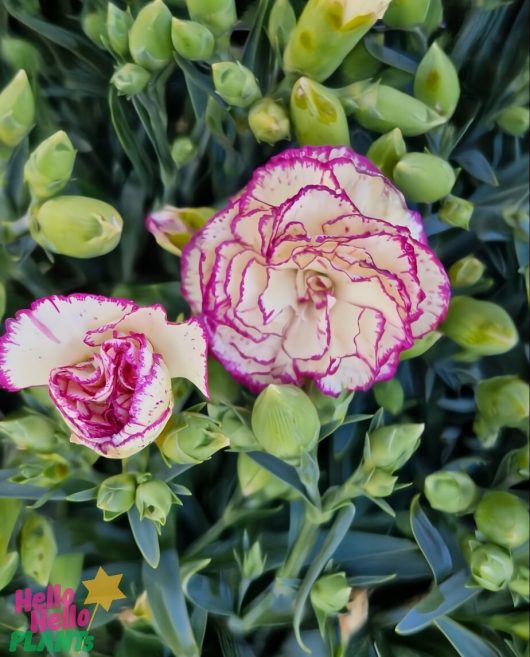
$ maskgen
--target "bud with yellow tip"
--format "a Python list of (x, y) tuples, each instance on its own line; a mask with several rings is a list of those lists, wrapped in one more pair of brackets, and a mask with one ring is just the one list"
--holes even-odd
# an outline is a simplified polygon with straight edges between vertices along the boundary
[(35, 110), (34, 99), (26, 72), (21, 69), (0, 93), (0, 144), (12, 148), (16, 147), (30, 131), (34, 124)]
[(173, 46), (178, 54), (187, 59), (192, 61), (201, 60), (207, 60), (213, 55), (215, 44), (215, 38), (211, 31), (205, 26), (195, 21), (181, 20), (174, 17), (172, 20), (171, 35)]
[(166, 206), (148, 215), (146, 219), (146, 227), (155, 238), (159, 246), (171, 253), (178, 256), (182, 255), (182, 249), (190, 240), (194, 233), (204, 226), (206, 222), (216, 211), (212, 208), (205, 207), (195, 208), (178, 208), (171, 206)]
[(142, 8), (135, 19), (129, 33), (129, 50), (135, 63), (152, 72), (162, 69), (171, 61), (173, 49), (171, 39), (172, 14), (162, 0), (154, 0)]
[(47, 199), (62, 190), (69, 181), (72, 173), (75, 160), (76, 152), (67, 134), (63, 131), (58, 131), (41, 143), (31, 154), (24, 168), (24, 178), (28, 185), (33, 197), (39, 199)]
[(248, 115), (249, 126), (258, 141), (273, 145), (279, 141), (286, 139), (290, 139), (290, 126), (288, 114), (285, 109), (271, 98), (267, 97), (257, 101), (251, 108)]
[(391, 178), (394, 168), (400, 159), (406, 154), (407, 150), (403, 136), (399, 128), (395, 128), (380, 137), (372, 143), (367, 153), (367, 158), (377, 166), (386, 177)]
[(247, 68), (238, 62), (219, 62), (212, 65), (212, 70), (213, 80), (216, 91), (223, 100), (231, 106), (244, 108), (250, 105), (261, 96), (257, 80), (252, 71)]
[(192, 139), (186, 136), (176, 137), (171, 146), (171, 156), (178, 169), (185, 166), (195, 158), (197, 154), (197, 148)]
[(146, 518), (164, 527), (171, 506), (179, 500), (164, 481), (153, 479), (137, 485), (135, 497), (135, 503), (141, 519)]
[(485, 264), (478, 259), (472, 256), (467, 256), (458, 260), (449, 268), (448, 273), (451, 284), (455, 287), (466, 287), (474, 285), (479, 282), (483, 275), (485, 270)]
[(402, 157), (394, 168), (392, 177), (396, 185), (411, 202), (432, 203), (449, 194), (455, 182), (456, 177), (453, 169), (445, 160), (429, 153), (407, 153)]
[(362, 468), (367, 471), (373, 468), (377, 468), (391, 473), (400, 468), (408, 461), (419, 446), (425, 424), (401, 424), (381, 427), (366, 435)]
[(460, 97), (460, 86), (458, 74), (453, 63), (435, 41), (421, 60), (416, 72), (414, 82), (414, 95), (442, 116), (448, 119), (453, 115)]
[(151, 73), (141, 66), (131, 63), (127, 63), (117, 69), (111, 79), (111, 82), (117, 90), (119, 95), (125, 95), (129, 97), (141, 92), (145, 88), (151, 77)]
[(530, 389), (529, 384), (514, 375), (505, 375), (482, 380), (478, 384), (475, 395), (477, 406), (482, 419), (487, 423), (496, 427), (510, 427), (519, 428), (528, 419), (530, 411)]

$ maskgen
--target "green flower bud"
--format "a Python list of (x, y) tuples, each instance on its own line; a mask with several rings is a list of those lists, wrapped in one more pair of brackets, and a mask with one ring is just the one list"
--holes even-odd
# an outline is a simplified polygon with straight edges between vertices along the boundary
[(513, 231), (515, 238), (528, 243), (530, 240), (530, 218), (528, 210), (525, 208), (519, 208), (510, 207), (503, 209), (502, 216), (507, 225), (514, 229)]
[(414, 95), (419, 99), (438, 113), (448, 119), (453, 115), (460, 97), (460, 85), (457, 71), (451, 60), (435, 42), (431, 46), (421, 61), (416, 71), (414, 82)]
[(296, 137), (300, 145), (350, 145), (349, 129), (345, 112), (339, 99), (334, 93), (322, 85), (306, 77), (302, 77), (293, 85), (290, 102), (290, 112)]
[(172, 491), (164, 481), (156, 480), (151, 480), (139, 485), (136, 490), (135, 503), (141, 519), (147, 518), (164, 526), (171, 507), (176, 498)]
[(118, 91), (119, 95), (132, 96), (140, 92), (145, 88), (152, 75), (144, 68), (136, 64), (127, 63), (117, 69), (111, 79), (111, 83), (115, 86)]
[(123, 222), (122, 218), (112, 206), (97, 199), (78, 196), (60, 196), (45, 202), (36, 212), (36, 225), (31, 229), (32, 236), (39, 244), (53, 252), (77, 258), (90, 258), (100, 256), (110, 252), (115, 248), (120, 240)]
[(504, 549), (490, 543), (478, 544), (472, 549), (470, 560), (470, 570), (475, 581), (483, 588), (490, 591), (498, 591), (506, 587), (512, 576), (514, 567), (512, 559), (509, 553)]
[(20, 553), (22, 569), (25, 575), (32, 577), (41, 586), (47, 586), (54, 561), (57, 554), (57, 546), (51, 525), (45, 517), (36, 513), (31, 513), (25, 521), (22, 527), (20, 537)]
[(508, 586), (511, 592), (528, 601), (530, 597), (530, 569), (523, 565), (516, 566), (515, 572)]
[(208, 357), (208, 383), (211, 402), (215, 404), (219, 403), (226, 404), (233, 404), (239, 398), (241, 390), (240, 386), (217, 360), (212, 357)]
[(478, 356), (485, 356), (502, 354), (510, 350), (517, 344), (519, 339), (516, 327), (508, 314), (501, 306), (487, 301), (477, 300), (471, 297), (462, 295), (451, 299), (447, 316), (441, 328), (444, 334), (462, 347), (472, 352)]
[(373, 142), (368, 151), (367, 156), (370, 161), (381, 170), (386, 177), (390, 178), (397, 163), (407, 153), (406, 145), (401, 132), (399, 128), (396, 128), (383, 135)]
[(472, 286), (479, 282), (483, 275), (485, 270), (485, 265), (478, 259), (472, 256), (467, 256), (458, 260), (449, 268), (448, 273), (450, 281), (453, 287), (459, 288)]
[(367, 471), (373, 468), (377, 468), (391, 473), (400, 468), (407, 462), (419, 446), (420, 438), (425, 426), (424, 424), (401, 424), (382, 427), (371, 433), (366, 434), (363, 469)]
[(0, 533), (0, 555), (5, 554), (7, 550), (11, 536), (17, 522), (20, 512), (22, 508), (22, 504), (20, 500), (12, 498), (0, 499), (0, 516), (2, 520), (2, 530)]
[(23, 409), (15, 413), (0, 421), (0, 433), (8, 437), (16, 446), (19, 450), (27, 450), (39, 453), (46, 453), (54, 451), (57, 447), (56, 430), (56, 426), (54, 422), (46, 416), (38, 414), (28, 410)]
[(149, 71), (153, 72), (165, 67), (171, 61), (173, 49), (171, 39), (172, 14), (162, 0), (154, 0), (142, 8), (138, 14), (129, 32), (129, 49), (134, 62)]
[(217, 92), (222, 99), (231, 106), (244, 108), (250, 105), (259, 98), (261, 94), (257, 80), (252, 72), (238, 62), (219, 62), (212, 65), (212, 72), (214, 85)]
[(215, 46), (215, 38), (211, 31), (206, 27), (197, 22), (177, 19), (173, 17), (172, 24), (171, 35), (173, 46), (177, 52), (183, 57), (193, 61), (198, 60), (207, 60), (212, 56)]
[(19, 562), (19, 556), (17, 552), (8, 552), (10, 553), (0, 554), (0, 591), (10, 583), (14, 576), (17, 570)]
[(227, 410), (223, 415), (221, 421), (221, 432), (229, 439), (230, 445), (234, 450), (259, 450), (260, 447), (250, 427), (244, 420), (248, 412), (242, 409), (237, 413), (232, 410)]
[(123, 11), (114, 4), (109, 1), (107, 8), (106, 28), (108, 41), (113, 51), (119, 56), (124, 57), (129, 53), (129, 31), (133, 24), (133, 20), (129, 10)]
[(65, 131), (58, 131), (41, 143), (31, 154), (24, 168), (24, 178), (30, 189), (32, 196), (39, 199), (45, 199), (54, 195), (63, 189), (69, 181), (73, 170), (76, 155), (76, 151)]
[(267, 470), (259, 465), (250, 457), (243, 453), (239, 453), (237, 463), (237, 473), (239, 485), (242, 493), (245, 497), (257, 496), (261, 499), (266, 500), (276, 498), (286, 498), (292, 489), (286, 484), (274, 476)]
[(270, 98), (263, 98), (255, 103), (251, 108), (248, 115), (248, 120), (250, 128), (257, 140), (272, 145), (284, 139), (290, 139), (290, 127), (288, 114), (284, 108)]
[(486, 539), (499, 545), (512, 549), (518, 547), (527, 541), (529, 537), (529, 520), (528, 511), (525, 505), (518, 497), (510, 493), (502, 491), (494, 491), (486, 494), (479, 503), (474, 516), (478, 529)]
[[(347, 84), (371, 78), (377, 75), (383, 66), (381, 62), (370, 54), (362, 40), (346, 57), (340, 66), (340, 72), (342, 80)], [(384, 39), (383, 35), (378, 35), (382, 42)]]
[(430, 0), (427, 15), (423, 22), (422, 29), (425, 35), (429, 36), (437, 30), (442, 25), (444, 14), (442, 0)]
[(192, 19), (208, 27), (216, 36), (221, 35), (227, 32), (234, 26), (237, 21), (236, 7), (234, 0), (186, 0), (186, 4), (189, 12)]
[(197, 156), (197, 148), (194, 142), (188, 137), (182, 136), (184, 137), (179, 137), (174, 140), (171, 146), (171, 156), (177, 167), (177, 168), (181, 168), (191, 162)]
[[(488, 614), (488, 626), (493, 629), (512, 634), (527, 642), (530, 638), (530, 620), (528, 610), (524, 611), (509, 613), (505, 613), (492, 616)], [(525, 597), (528, 598), (528, 591)], [(511, 582), (509, 586), (511, 589)]]
[(99, 487), (97, 497), (96, 506), (104, 512), (104, 520), (109, 521), (128, 511), (135, 502), (136, 480), (132, 474), (127, 474), (123, 473), (109, 477), (103, 481)]
[(481, 416), (487, 423), (500, 427), (510, 427), (517, 428), (528, 419), (530, 411), (530, 388), (528, 384), (516, 376), (506, 375), (483, 380), (479, 382), (475, 395), (477, 406)]
[(398, 478), (392, 475), (388, 472), (378, 468), (374, 468), (367, 476), (362, 486), (367, 495), (377, 498), (380, 497), (386, 497), (392, 494), (393, 491)]
[(35, 110), (33, 94), (25, 71), (21, 69), (0, 93), (0, 144), (12, 148), (16, 147), (30, 131), (34, 124)]
[(437, 331), (432, 331), (416, 341), (413, 346), (408, 349), (401, 352), (400, 359), (402, 361), (421, 356), (431, 348), (443, 335)]
[(241, 575), (243, 579), (251, 581), (259, 577), (263, 574), (267, 558), (263, 555), (260, 542), (257, 541), (244, 551), (242, 562), (240, 565)]
[(432, 508), (438, 510), (448, 513), (462, 513), (469, 511), (470, 507), (474, 504), (478, 496), (478, 489), (474, 482), (468, 474), (464, 472), (452, 471), (439, 471), (430, 475), (425, 479), (424, 492)]
[(327, 395), (320, 391), (318, 387), (312, 381), (307, 392), (312, 402), (317, 410), (321, 424), (325, 425), (337, 422), (342, 423), (345, 418), (351, 401), (353, 397), (353, 393), (349, 391), (343, 391), (338, 397), (334, 397)]
[(283, 65), (284, 71), (300, 73), (320, 82), (329, 77), (338, 67), (347, 55), (382, 15), (389, 4), (389, 0), (379, 0), (361, 3), (350, 0), (339, 0), (332, 2), (325, 0), (308, 0), (291, 34), (285, 50)]
[(355, 119), (366, 129), (381, 133), (385, 133), (395, 128), (399, 128), (404, 136), (415, 136), (420, 135), (445, 122), (445, 118), (442, 117), (421, 101), (393, 87), (387, 85), (376, 83), (363, 90), (360, 94), (353, 93), (349, 102), (346, 97), (345, 101), (348, 106), (352, 103)]
[(501, 129), (512, 136), (520, 137), (524, 135), (528, 132), (530, 123), (530, 111), (528, 107), (521, 107), (513, 106), (502, 111), (497, 117), (496, 122)]
[(402, 29), (411, 29), (421, 24), (426, 20), (429, 7), (430, 0), (392, 0), (383, 18), (384, 23), (391, 28)]
[(449, 195), (443, 202), (438, 210), (438, 214), (441, 221), (451, 226), (458, 227), (467, 230), (469, 229), (469, 224), (474, 210), (474, 206), (470, 201), (451, 195)]
[(95, 11), (84, 12), (81, 18), (81, 27), (84, 33), (94, 44), (100, 48), (104, 48), (104, 40), (107, 36), (106, 29), (106, 15), (102, 8)]
[(218, 451), (229, 445), (229, 439), (219, 431), (218, 423), (204, 415), (196, 413), (184, 412), (170, 419), (157, 442), (164, 456), (175, 463), (188, 464), (188, 463), (197, 464), (209, 459)]
[(443, 159), (429, 153), (407, 153), (396, 165), (393, 172), (393, 180), (406, 197), (413, 202), (432, 203), (447, 195), (451, 190), (457, 178), (451, 166)]
[(293, 8), (288, 0), (275, 0), (269, 15), (269, 20), (267, 28), (267, 34), (274, 51), (278, 54), (282, 53), (296, 24), (296, 16)]
[(333, 615), (345, 609), (350, 599), (352, 588), (348, 583), (346, 576), (344, 572), (340, 572), (322, 576), (316, 581), (311, 590), (310, 595), (311, 603), (314, 609), (322, 612), (326, 615)]
[(402, 409), (404, 401), (404, 391), (402, 386), (398, 379), (391, 379), (391, 380), (379, 382), (374, 385), (373, 390), (375, 399), (379, 406), (393, 415), (397, 415)]
[(319, 437), (320, 424), (317, 411), (308, 396), (298, 387), (291, 385), (281, 385), (269, 384), (258, 396), (253, 406), (251, 421), (253, 432), (262, 449), (282, 460), (298, 463), (303, 453), (312, 450), (315, 446)]
[(34, 76), (40, 71), (43, 63), (39, 50), (31, 43), (25, 40), (12, 37), (3, 36), (0, 42), (0, 53), (2, 60), (11, 68), (15, 70), (24, 69), (30, 76)]

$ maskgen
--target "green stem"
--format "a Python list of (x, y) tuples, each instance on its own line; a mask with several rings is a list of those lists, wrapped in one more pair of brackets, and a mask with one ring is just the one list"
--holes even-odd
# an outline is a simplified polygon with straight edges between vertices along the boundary
[(307, 558), (313, 547), (319, 530), (319, 525), (305, 518), (299, 534), (294, 544), (287, 560), (277, 573), (277, 577), (290, 578), (296, 578), (303, 567)]

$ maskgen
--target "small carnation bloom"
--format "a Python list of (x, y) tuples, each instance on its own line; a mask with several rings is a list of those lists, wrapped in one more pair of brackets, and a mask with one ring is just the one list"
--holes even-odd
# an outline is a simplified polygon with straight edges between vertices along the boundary
[(446, 273), (427, 243), (419, 214), (408, 209), (400, 192), (367, 160), (345, 147), (308, 147), (285, 151), (257, 170), (247, 187), (200, 230), (182, 252), (182, 289), (194, 312), (203, 315), (212, 351), (234, 377), (257, 393), (269, 383), (301, 384), (310, 377), (325, 394), (337, 395), (344, 389), (365, 389), (394, 376), (401, 351), (410, 348), (417, 339), (433, 330), (446, 314), (450, 290)]
[(5, 333), (0, 339), (0, 386), (11, 391), (48, 384), (50, 396), (72, 433), (71, 441), (87, 446), (101, 455), (112, 458), (122, 458), (130, 456), (155, 440), (169, 420), (173, 406), (171, 377), (185, 377), (207, 395), (207, 345), (201, 322), (195, 318), (180, 324), (168, 322), (163, 308), (158, 305), (141, 308), (131, 301), (84, 294), (75, 294), (68, 296), (51, 296), (35, 301), (29, 310), (20, 310), (14, 319), (7, 320)]

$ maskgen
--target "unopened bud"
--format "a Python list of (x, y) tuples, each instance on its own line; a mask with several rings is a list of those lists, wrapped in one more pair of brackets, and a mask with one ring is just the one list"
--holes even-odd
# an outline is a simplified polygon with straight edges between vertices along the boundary
[(516, 567), (512, 580), (509, 583), (509, 590), (527, 601), (530, 599), (530, 569), (526, 566), (520, 565)]
[(111, 83), (115, 86), (120, 95), (133, 96), (141, 91), (145, 88), (151, 77), (150, 72), (138, 64), (127, 63), (117, 69), (111, 79)]
[(400, 468), (407, 462), (419, 446), (420, 438), (425, 426), (424, 424), (403, 424), (385, 426), (366, 434), (363, 469), (370, 470), (375, 467), (391, 473)]
[(512, 319), (502, 307), (494, 303), (475, 299), (471, 297), (463, 295), (454, 297), (451, 301), (446, 319), (440, 328), (444, 334), (462, 347), (478, 356), (486, 356), (502, 354), (512, 349), (519, 341), (518, 333)]
[(12, 498), (0, 499), (0, 516), (2, 520), (2, 530), (0, 533), (0, 555), (4, 554), (7, 550), (11, 536), (17, 522), (20, 512), (22, 509), (22, 504), (20, 500)]
[(277, 54), (282, 54), (296, 24), (296, 16), (293, 8), (289, 0), (275, 0), (270, 13), (267, 29), (267, 34), (270, 42), (274, 50)]
[(20, 552), (22, 569), (25, 574), (33, 578), (41, 586), (47, 586), (54, 561), (57, 554), (57, 546), (51, 525), (45, 517), (36, 513), (31, 513), (25, 521), (22, 527), (20, 537)]
[(30, 42), (22, 39), (3, 36), (0, 42), (0, 54), (2, 59), (11, 69), (16, 70), (23, 69), (31, 76), (35, 75), (42, 69), (42, 58), (39, 50)]
[(217, 36), (224, 34), (230, 30), (235, 24), (237, 19), (235, 0), (186, 0), (186, 4), (189, 12), (192, 19), (206, 26)]
[(207, 417), (197, 413), (184, 412), (171, 418), (161, 435), (158, 443), (164, 456), (175, 463), (188, 464), (188, 463), (197, 464), (209, 459), (218, 451), (229, 445), (229, 439), (220, 432), (218, 423)]
[(230, 440), (230, 446), (235, 450), (252, 451), (261, 449), (249, 425), (251, 418), (246, 418), (246, 411), (241, 410), (236, 413), (234, 410), (229, 409), (223, 415), (221, 421), (221, 431)]
[(146, 226), (161, 247), (177, 256), (182, 255), (182, 249), (190, 240), (194, 233), (200, 229), (215, 212), (213, 208), (178, 208), (171, 206), (165, 206), (146, 217)]
[(212, 65), (212, 70), (213, 80), (216, 91), (223, 100), (231, 106), (244, 108), (249, 106), (260, 97), (261, 93), (258, 84), (257, 80), (252, 71), (251, 71), (238, 62), (219, 62)]
[(164, 481), (156, 480), (151, 480), (139, 485), (136, 490), (135, 503), (141, 519), (146, 518), (158, 523), (163, 526), (165, 523), (172, 505), (175, 501), (176, 497), (169, 487)]
[(470, 558), (470, 569), (474, 580), (483, 588), (490, 591), (498, 591), (506, 587), (512, 576), (514, 567), (512, 559), (508, 551), (496, 545), (489, 543), (484, 544), (477, 544), (472, 550)]
[(424, 488), (424, 492), (432, 508), (438, 510), (448, 513), (463, 513), (469, 510), (478, 498), (478, 489), (475, 483), (467, 473), (456, 471), (438, 471), (426, 477)]
[(35, 110), (33, 94), (25, 71), (21, 69), (0, 93), (0, 143), (10, 148), (16, 147), (30, 131), (34, 124)]
[(129, 53), (129, 31), (133, 24), (133, 20), (129, 10), (123, 11), (110, 1), (107, 6), (107, 12), (106, 25), (108, 41), (113, 51), (119, 56), (124, 57)]
[(194, 142), (189, 137), (184, 136), (180, 137), (177, 137), (173, 142), (171, 146), (171, 156), (177, 168), (181, 168), (191, 162), (197, 156), (197, 148)]
[(344, 109), (339, 99), (333, 92), (322, 85), (306, 77), (301, 77), (294, 85), (291, 92), (290, 111), (296, 137), (300, 145), (350, 145), (350, 139), (348, 123)]
[(284, 71), (302, 73), (317, 81), (322, 81), (329, 77), (338, 67), (346, 56), (384, 13), (389, 4), (389, 0), (377, 0), (370, 2), (359, 2), (355, 0), (339, 0), (332, 2), (325, 0), (308, 0), (289, 39), (284, 55)]
[(448, 119), (453, 115), (460, 97), (460, 86), (458, 74), (453, 63), (435, 41), (429, 49), (421, 61), (416, 71), (414, 82), (414, 95), (442, 116)]
[(46, 453), (54, 451), (57, 447), (56, 431), (56, 427), (53, 421), (46, 416), (35, 413), (31, 411), (22, 410), (0, 421), (0, 433), (5, 435), (15, 444), (18, 449), (41, 453)]
[(36, 225), (31, 229), (32, 237), (42, 246), (53, 252), (77, 258), (90, 258), (103, 255), (113, 250), (117, 245), (121, 236), (123, 221), (121, 217), (113, 207), (97, 199), (78, 196), (60, 196), (47, 201), (37, 210), (36, 219)]
[(367, 153), (367, 158), (376, 166), (377, 166), (386, 177), (390, 178), (397, 163), (407, 153), (406, 145), (401, 132), (399, 128), (396, 128), (383, 135), (373, 142)]
[(529, 539), (529, 519), (527, 507), (518, 497), (510, 493), (502, 491), (494, 491), (486, 494), (479, 503), (475, 512), (475, 520), (478, 529), (486, 539), (498, 545), (511, 549), (517, 548)]
[(172, 24), (171, 35), (173, 46), (177, 52), (183, 57), (193, 61), (198, 60), (207, 60), (213, 55), (215, 44), (215, 38), (211, 31), (205, 26), (197, 22), (177, 19), (173, 17)]
[(477, 406), (481, 416), (487, 423), (500, 427), (512, 427), (517, 428), (529, 418), (530, 388), (528, 384), (517, 376), (505, 375), (479, 381), (475, 395)]
[(383, 18), (384, 23), (391, 28), (402, 29), (411, 29), (423, 23), (427, 16), (430, 0), (392, 0), (388, 9)]
[(63, 189), (70, 179), (75, 161), (76, 152), (67, 134), (63, 131), (58, 131), (40, 144), (31, 154), (24, 168), (24, 177), (30, 189), (32, 196), (39, 199), (45, 199), (54, 195)]
[(530, 241), (530, 218), (528, 209), (524, 207), (520, 208), (509, 207), (502, 210), (502, 216), (507, 225), (514, 229), (513, 231), (515, 238), (527, 243)]
[(19, 562), (19, 556), (17, 552), (13, 551), (8, 553), (0, 553), (0, 591), (6, 587), (12, 580), (17, 570)]
[(310, 595), (311, 604), (315, 610), (319, 610), (326, 615), (333, 615), (345, 609), (350, 599), (352, 588), (348, 583), (346, 576), (344, 572), (340, 572), (322, 576), (316, 581), (311, 590)]
[(455, 173), (447, 161), (429, 153), (408, 153), (402, 157), (393, 170), (393, 180), (398, 187), (411, 202), (432, 203), (444, 197), (451, 191), (456, 179)]
[(453, 287), (460, 288), (472, 286), (479, 282), (483, 275), (485, 270), (485, 264), (478, 259), (472, 256), (467, 256), (458, 260), (449, 268), (448, 273), (450, 281)]
[(154, 0), (142, 8), (134, 21), (129, 33), (129, 49), (135, 63), (152, 72), (163, 68), (171, 61), (173, 49), (171, 39), (172, 14), (162, 0)]
[(257, 140), (272, 145), (284, 139), (290, 139), (290, 127), (288, 114), (284, 108), (270, 98), (263, 98), (255, 103), (251, 108), (248, 115), (249, 126)]
[(425, 35), (429, 36), (435, 32), (443, 23), (444, 12), (442, 0), (430, 0), (427, 14), (422, 26), (422, 30)]
[(362, 486), (367, 495), (377, 498), (380, 497), (386, 497), (392, 494), (393, 491), (398, 479), (396, 476), (392, 476), (390, 473), (383, 469), (375, 468), (369, 472)]
[(351, 401), (353, 397), (353, 393), (349, 391), (343, 391), (338, 397), (334, 397), (324, 394), (312, 381), (307, 391), (309, 397), (317, 410), (320, 421), (322, 425), (326, 425), (336, 422), (342, 423), (345, 418)]
[(520, 107), (514, 106), (504, 110), (497, 116), (496, 121), (500, 128), (507, 133), (513, 136), (520, 137), (528, 132), (530, 123), (530, 111), (528, 107)]
[(283, 482), (257, 463), (250, 457), (243, 453), (239, 453), (237, 463), (237, 472), (239, 485), (242, 493), (245, 497), (257, 496), (261, 499), (286, 498), (292, 489), (287, 484)]
[(270, 384), (260, 393), (254, 404), (251, 421), (253, 432), (262, 449), (279, 458), (289, 462), (298, 463), (302, 455), (315, 447), (319, 436), (320, 424), (317, 411), (308, 396), (298, 387), (291, 385), (280, 385)]
[(266, 562), (266, 556), (264, 556), (259, 541), (257, 541), (250, 546), (246, 548), (242, 556), (242, 561), (240, 564), (241, 577), (246, 580), (253, 580), (259, 577), (263, 574)]
[(106, 521), (111, 520), (122, 514), (127, 512), (132, 506), (135, 500), (136, 480), (133, 475), (124, 473), (112, 476), (103, 481), (98, 490), (96, 506), (104, 512), (104, 518)]
[(81, 27), (85, 35), (98, 47), (102, 49), (104, 48), (104, 40), (106, 36), (106, 15), (103, 9), (99, 9), (92, 11), (83, 12), (81, 19)]
[(404, 401), (404, 391), (402, 386), (398, 379), (395, 378), (390, 380), (376, 383), (373, 388), (374, 396), (377, 403), (386, 411), (396, 416), (402, 409)]
[(438, 213), (440, 220), (448, 225), (468, 230), (470, 221), (474, 210), (474, 205), (468, 200), (451, 195), (448, 195), (439, 208)]
[(425, 353), (442, 337), (442, 333), (436, 331), (432, 331), (421, 338), (417, 339), (413, 346), (408, 349), (401, 352), (400, 357), (401, 361), (407, 360), (421, 356)]

